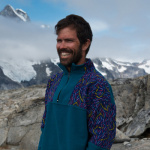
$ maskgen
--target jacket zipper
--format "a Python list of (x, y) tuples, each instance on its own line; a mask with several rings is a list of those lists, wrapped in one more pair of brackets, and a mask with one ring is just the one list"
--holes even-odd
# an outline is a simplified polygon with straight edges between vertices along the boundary
[[(63, 88), (62, 88), (59, 93), (57, 98), (57, 102), (59, 102), (59, 97), (61, 92)], [(68, 74), (68, 78), (66, 84), (66, 86), (68, 82), (70, 77), (70, 71)]]

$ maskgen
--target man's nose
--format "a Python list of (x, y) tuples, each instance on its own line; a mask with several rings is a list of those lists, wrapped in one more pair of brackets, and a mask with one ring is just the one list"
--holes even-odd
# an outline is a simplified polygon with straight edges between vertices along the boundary
[(63, 41), (62, 41), (59, 46), (60, 49), (64, 49), (67, 48), (66, 45), (67, 44)]

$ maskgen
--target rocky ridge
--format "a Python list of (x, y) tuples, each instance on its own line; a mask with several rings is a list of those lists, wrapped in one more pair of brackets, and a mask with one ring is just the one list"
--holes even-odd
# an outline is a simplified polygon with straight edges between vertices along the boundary
[(41, 133), (40, 132), (41, 119), (43, 114), (44, 108), (44, 98), (46, 85), (42, 85), (40, 86), (33, 87), (27, 88), (22, 88), (18, 90), (5, 91), (0, 93), (0, 141), (1, 149), (9, 149), (13, 148), (21, 150), (25, 149), (26, 150), (38, 149), (37, 148), (37, 147), (39, 139)]
[[(37, 86), (33, 86), (26, 88), (21, 88), (17, 90), (1, 91), (0, 94), (0, 149), (7, 150), (36, 150), (37, 148), (41, 132), (40, 129), (41, 121), (44, 110), (44, 97), (45, 93), (46, 85), (41, 85)], [(117, 79), (110, 82), (113, 90), (116, 104), (117, 108), (117, 132), (115, 140), (111, 150), (148, 150), (150, 146), (150, 75), (134, 79)]]
[(21, 9), (16, 9), (16, 10), (10, 5), (6, 5), (4, 9), (0, 12), (0, 15), (7, 18), (10, 18), (17, 21), (29, 22), (30, 20), (30, 19), (26, 12), (25, 12)]
[(7, 90), (15, 88), (19, 88), (23, 87), (21, 84), (14, 81), (9, 78), (4, 74), (2, 69), (1, 68), (0, 66), (0, 90)]

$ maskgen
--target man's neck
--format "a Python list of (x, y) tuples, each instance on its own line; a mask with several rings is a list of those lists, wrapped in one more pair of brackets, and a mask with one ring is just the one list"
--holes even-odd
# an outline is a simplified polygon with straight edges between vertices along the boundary
[[(86, 57), (84, 60), (74, 64), (78, 65), (81, 65), (85, 63), (86, 61)], [(71, 70), (71, 66), (66, 66), (66, 68), (68, 71), (69, 73)]]

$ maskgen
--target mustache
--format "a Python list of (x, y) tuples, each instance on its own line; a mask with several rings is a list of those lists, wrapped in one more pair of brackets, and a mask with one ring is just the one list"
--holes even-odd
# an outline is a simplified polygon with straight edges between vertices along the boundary
[(72, 53), (74, 52), (70, 49), (58, 49), (58, 52), (59, 54), (63, 52)]

